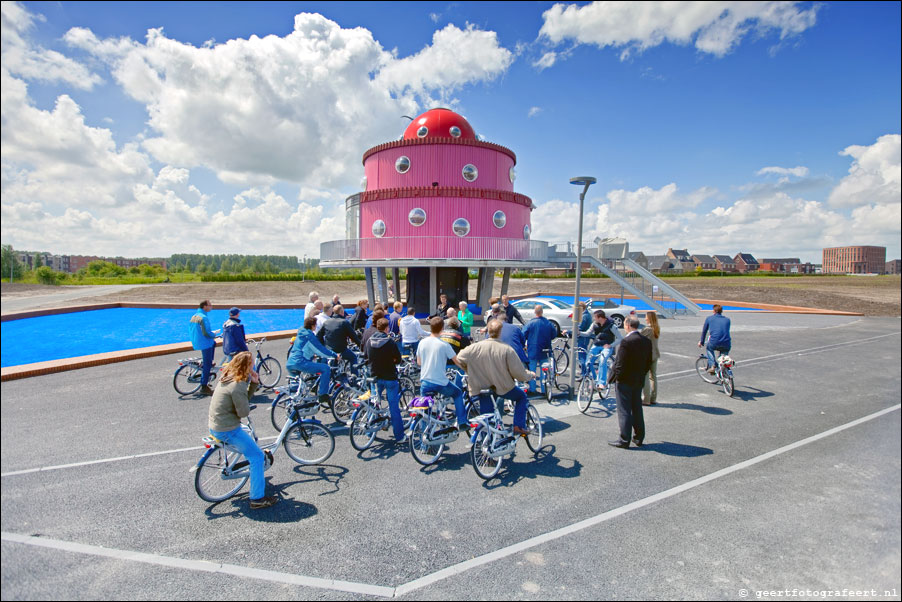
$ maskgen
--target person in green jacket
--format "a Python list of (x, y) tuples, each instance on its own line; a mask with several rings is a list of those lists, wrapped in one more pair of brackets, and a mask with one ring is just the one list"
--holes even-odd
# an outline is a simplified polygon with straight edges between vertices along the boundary
[(464, 301), (459, 302), (459, 309), (457, 316), (461, 324), (461, 330), (464, 335), (471, 336), (471, 328), (474, 322), (474, 314), (468, 310), (468, 304)]

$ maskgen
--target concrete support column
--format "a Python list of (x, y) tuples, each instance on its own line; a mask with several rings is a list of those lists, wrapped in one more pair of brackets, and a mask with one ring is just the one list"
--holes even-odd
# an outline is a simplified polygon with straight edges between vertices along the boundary
[(437, 271), (437, 267), (431, 266), (429, 269), (429, 295), (430, 303), (429, 312), (434, 311), (438, 304), (438, 290)]
[(372, 268), (364, 268), (366, 282), (367, 292), (367, 296), (369, 303), (371, 309), (374, 306), (376, 301), (373, 280), (373, 272)]
[(480, 268), (479, 275), (477, 298), (477, 305), (483, 309), (483, 320), (486, 316), (486, 310), (491, 308), (490, 300), (494, 281), (494, 268)]
[(379, 302), (386, 304), (388, 299), (387, 290), (386, 268), (376, 268), (376, 280), (377, 294)]
[(511, 272), (511, 268), (505, 268), (503, 271), (503, 275), (501, 287), (501, 295), (507, 295), (508, 293), (509, 284)]
[(392, 279), (393, 283), (394, 297), (397, 302), (402, 300), (400, 285), (400, 268), (392, 268)]

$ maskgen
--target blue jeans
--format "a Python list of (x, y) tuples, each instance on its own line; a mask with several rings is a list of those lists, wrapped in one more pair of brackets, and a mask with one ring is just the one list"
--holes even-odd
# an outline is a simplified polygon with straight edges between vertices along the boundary
[(458, 425), (467, 425), (467, 420), (466, 410), (463, 403), (463, 392), (459, 387), (449, 381), (444, 384), (438, 384), (427, 381), (422, 381), (420, 395), (425, 396), (435, 393), (438, 393), (453, 398), (454, 402)]
[(732, 347), (718, 346), (712, 347), (708, 346), (710, 347), (706, 347), (706, 353), (708, 361), (707, 365), (709, 369), (715, 366), (716, 359), (715, 350), (723, 354), (728, 354), (731, 348)]
[(231, 431), (221, 432), (210, 430), (211, 434), (218, 439), (238, 449), (249, 462), (250, 480), (250, 500), (257, 500), (264, 497), (265, 491), (264, 468), (264, 453), (250, 435), (243, 428), (239, 427)]
[(328, 364), (314, 362), (306, 360), (301, 360), (296, 363), (289, 364), (285, 367), (291, 372), (302, 372), (312, 374), (320, 373), (318, 395), (328, 395), (331, 382), (331, 370)]
[(201, 386), (207, 386), (209, 381), (213, 363), (215, 350), (215, 345), (202, 350), (202, 369)]
[[(526, 428), (526, 419), (528, 403), (527, 396), (519, 387), (515, 386), (514, 388), (502, 395), (497, 395), (497, 397), (515, 401), (515, 406), (513, 424), (525, 430)], [(492, 405), (492, 400), (490, 395), (481, 395), (479, 400), (480, 402), (480, 412), (484, 414), (494, 412)]]
[(590, 337), (579, 336), (577, 340), (577, 357), (583, 374), (585, 374), (588, 353), (587, 351), (590, 340)]
[(401, 352), (402, 356), (407, 355), (411, 356), (411, 360), (415, 360), (419, 342), (418, 340), (414, 342), (406, 343), (402, 343), (402, 347)]
[(399, 406), (400, 400), (400, 388), (398, 380), (376, 379), (377, 390), (380, 397), (385, 390), (389, 409), (393, 431), (396, 440), (400, 441), (404, 436), (404, 425)]
[(613, 347), (606, 348), (602, 346), (595, 346), (590, 350), (589, 354), (593, 363), (597, 361), (601, 364), (596, 367), (596, 383), (603, 386), (606, 386), (608, 368), (607, 361), (614, 351)]
[[(540, 365), (548, 360), (547, 356), (540, 359), (530, 359), (528, 366), (529, 370), (534, 372), (538, 375), (539, 374), (538, 369)], [(529, 383), (529, 389), (531, 393), (537, 392), (537, 384), (536, 380), (531, 380)], [(544, 384), (541, 392), (544, 393)]]

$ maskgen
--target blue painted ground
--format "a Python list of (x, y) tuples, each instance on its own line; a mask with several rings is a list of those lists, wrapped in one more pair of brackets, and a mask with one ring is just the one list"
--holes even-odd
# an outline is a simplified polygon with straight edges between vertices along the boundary
[[(3, 322), (0, 343), (0, 366), (7, 367), (39, 362), (189, 341), (188, 322), (196, 309), (114, 308), (29, 318)], [(247, 334), (296, 329), (302, 325), (304, 309), (247, 309), (240, 314)], [(228, 316), (228, 310), (211, 310), (210, 319), (213, 329), (219, 329)], [(625, 298), (625, 303), (643, 311), (650, 308), (644, 302)], [(572, 302), (572, 297), (554, 296), (566, 302)], [(479, 308), (471, 304), (470, 310), (478, 314)], [(747, 308), (724, 306), (726, 310)], [(700, 305), (704, 309), (711, 309), (711, 305)], [(596, 302), (604, 300), (598, 296)]]
[[(652, 310), (652, 307), (642, 300), (630, 298), (623, 298), (623, 304), (634, 307), (638, 311), (643, 311)], [(603, 308), (603, 303), (606, 297), (596, 297), (580, 296), (581, 300), (588, 302), (589, 298), (594, 299), (597, 308)], [(758, 308), (753, 308), (737, 306), (728, 306), (724, 305), (723, 310), (762, 311)], [(545, 296), (553, 298), (572, 304), (573, 300), (573, 296)], [(664, 307), (671, 308), (678, 308), (683, 306), (673, 302), (667, 302)], [(714, 306), (711, 304), (697, 304), (702, 310), (711, 310)], [(609, 297), (615, 303), (619, 305), (621, 301), (620, 297)]]
[[(0, 343), (0, 366), (5, 367), (114, 351), (133, 349), (189, 341), (188, 324), (196, 309), (125, 308), (112, 308), (7, 321), (2, 324), (2, 339)], [(249, 309), (242, 312), (241, 317), (247, 333), (297, 329), (303, 321), (303, 310), (259, 310)], [(209, 313), (213, 329), (219, 329), (228, 317), (228, 309), (214, 310)]]

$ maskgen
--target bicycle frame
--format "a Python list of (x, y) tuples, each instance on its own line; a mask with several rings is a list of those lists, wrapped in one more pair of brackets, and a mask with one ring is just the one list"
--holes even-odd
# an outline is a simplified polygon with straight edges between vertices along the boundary
[(429, 407), (410, 408), (409, 412), (410, 418), (414, 419), (418, 418), (426, 422), (426, 431), (429, 444), (434, 445), (450, 444), (459, 438), (459, 430), (446, 415), (447, 405), (453, 405), (453, 400), (442, 394), (435, 397), (428, 396), (432, 401)]

